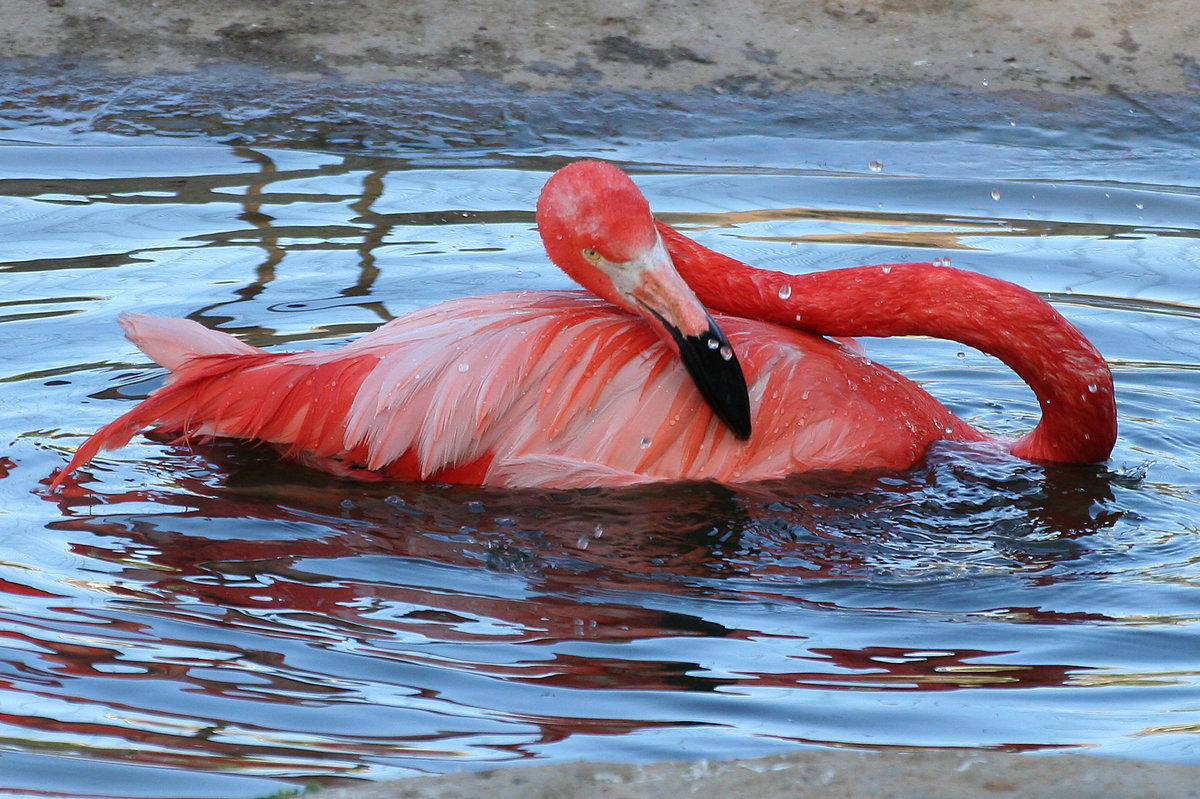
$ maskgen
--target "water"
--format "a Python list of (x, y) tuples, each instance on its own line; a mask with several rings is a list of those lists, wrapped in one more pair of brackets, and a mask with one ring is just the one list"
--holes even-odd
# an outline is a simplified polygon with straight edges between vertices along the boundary
[[(879, 749), (949, 747), (1048, 753), (1071, 750), (1200, 765), (1200, 477), (1196, 476), (1200, 354), (1200, 151), (1177, 132), (1178, 108), (1151, 113), (1113, 98), (1056, 111), (937, 95), (923, 116), (905, 98), (808, 98), (812, 107), (753, 99), (684, 99), (601, 97), (602, 123), (583, 100), (440, 94), (234, 88), (206, 94), (182, 78), (117, 87), (98, 79), (42, 95), (11, 81), (0, 143), (0, 321), (7, 353), (0, 388), (5, 439), (0, 486), (0, 795), (246, 797), (339, 777), (379, 778), (537, 761), (734, 757), (821, 746)], [(163, 373), (120, 337), (115, 318), (124, 310), (187, 316), (276, 348), (336, 346), (394, 316), (442, 299), (499, 290), (570, 285), (544, 258), (532, 226), (534, 196), (551, 170), (580, 154), (610, 158), (631, 171), (661, 215), (713, 247), (759, 265), (799, 273), (865, 262), (939, 259), (1022, 283), (1050, 298), (1108, 356), (1116, 377), (1122, 434), (1108, 465), (1050, 468), (948, 444), (904, 474), (793, 480), (757, 487), (673, 486), (624, 491), (522, 492), (341, 482), (229, 443), (192, 451), (142, 438), (88, 466), (82, 489), (49, 497), (42, 482), (88, 433), (158, 386)], [(868, 341), (868, 353), (923, 382), (962, 416), (998, 435), (1024, 431), (1038, 415), (1031, 393), (997, 362), (951, 342)]]

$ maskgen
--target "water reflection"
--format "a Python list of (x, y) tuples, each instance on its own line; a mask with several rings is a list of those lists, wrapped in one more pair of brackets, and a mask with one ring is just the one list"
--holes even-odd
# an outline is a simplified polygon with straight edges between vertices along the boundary
[(981, 446), (941, 442), (921, 466), (904, 473), (803, 475), (772, 483), (735, 487), (701, 483), (609, 491), (533, 492), (399, 484), (365, 485), (330, 480), (247, 445), (228, 443), (172, 450), (178, 464), (169, 489), (144, 489), (95, 495), (86, 483), (70, 483), (63, 493), (46, 499), (58, 502), (62, 515), (83, 517), (62, 524), (90, 524), (88, 516), (135, 507), (182, 505), (186, 517), (296, 519), (309, 515), (323, 526), (370, 527), (373, 537), (393, 541), (396, 555), (422, 556), (405, 548), (422, 545), (432, 528), (445, 538), (437, 558), (457, 565), (487, 563), (490, 567), (546, 576), (564, 570), (563, 556), (591, 582), (597, 572), (619, 564), (622, 579), (707, 576), (762, 575), (775, 558), (804, 559), (806, 577), (852, 575), (877, 566), (878, 549), (909, 550), (936, 537), (961, 545), (974, 538), (972, 557), (986, 552), (990, 562), (978, 561), (980, 567), (1029, 569), (1041, 562), (1058, 563), (1076, 551), (1071, 542), (1115, 525), (1123, 514), (1113, 505), (1112, 474), (1102, 467), (1030, 464)]
[[(182, 449), (143, 439), (95, 461), (63, 494), (45, 496), (41, 483), (82, 436), (152, 389), (163, 375), (121, 340), (113, 317), (125, 309), (194, 317), (263, 346), (330, 346), (410, 309), (468, 293), (569, 285), (548, 266), (532, 226), (533, 199), (548, 173), (591, 145), (519, 147), (496, 115), (456, 138), (432, 129), (474, 120), (469, 102), (459, 117), (421, 118), (389, 140), (315, 123), (329, 150), (304, 150), (281, 138), (279, 108), (226, 119), (235, 147), (198, 139), (132, 139), (0, 145), (0, 263), (7, 289), (0, 313), (12, 354), (0, 390), (10, 440), (0, 466), (4, 553), (0, 575), (0, 786), (63, 794), (194, 795), (265, 795), (290, 780), (435, 771), (523, 759), (730, 757), (816, 744), (863, 747), (1094, 748), (1104, 752), (1193, 761), (1197, 717), (1195, 475), (1197, 289), (1190, 253), (1197, 235), (1194, 154), (1176, 148), (1151, 164), (1104, 145), (1073, 152), (948, 137), (940, 141), (786, 136), (607, 143), (605, 152), (632, 169), (661, 214), (715, 248), (765, 267), (801, 272), (865, 261), (930, 259), (953, 248), (955, 264), (1015, 280), (1049, 297), (1111, 356), (1120, 388), (1121, 442), (1110, 467), (1048, 467), (948, 443), (907, 473), (800, 478), (762, 486), (661, 486), (621, 492), (526, 492), (336, 482), (244, 445)], [(1006, 436), (1027, 428), (1038, 407), (1012, 375), (981, 356), (923, 341), (867, 342), (870, 353), (925, 384), (966, 419)], [(153, 129), (181, 116), (165, 101), (140, 121)], [(105, 111), (104, 126), (130, 123)]]
[[(177, 721), (138, 733), (138, 745), (188, 758), (226, 758), (247, 769), (280, 768), (308, 774), (345, 773), (341, 758), (481, 758), (479, 735), (513, 739), (484, 745), (521, 758), (574, 736), (614, 735), (667, 727), (735, 724), (719, 707), (763, 691), (935, 691), (1068, 686), (1091, 665), (1031, 660), (1009, 650), (939, 645), (814, 646), (829, 618), (866, 609), (837, 603), (841, 586), (884, 581), (928, 585), (931, 574), (969, 584), (972, 575), (1035, 574), (1055, 567), (1068, 580), (1069, 561), (1088, 549), (1087, 538), (1118, 521), (1105, 472), (977, 464), (976, 453), (944, 451), (904, 477), (863, 477), (857, 484), (812, 478), (741, 490), (706, 484), (624, 491), (501, 492), (445, 486), (366, 486), (322, 479), (244, 446), (220, 445), (191, 456), (169, 486), (95, 495), (82, 485), (54, 498), (64, 519), (50, 525), (74, 541), (71, 552), (101, 566), (88, 587), (107, 596), (100, 609), (69, 615), (65, 629), (91, 628), (90, 643), (53, 644), (37, 656), (36, 671), (56, 676), (47, 696), (104, 708), (116, 721), (65, 723), (59, 734), (121, 734), (134, 718), (165, 713)], [(65, 696), (62, 676), (137, 686), (137, 705), (114, 704), (107, 691)], [(717, 705), (696, 718), (662, 696), (710, 694)], [(1038, 624), (1080, 624), (1080, 615), (1028, 608)], [(779, 725), (770, 735), (811, 741), (802, 722)], [(265, 703), (288, 734), (270, 733), (256, 721)], [(918, 618), (924, 611), (896, 607), (901, 591), (877, 611)], [(354, 714), (329, 713), (314, 727), (313, 708), (358, 707)], [(1010, 748), (1053, 746), (1058, 740), (1021, 742), (1013, 730)], [(533, 703), (519, 686), (568, 701)], [(448, 718), (458, 734), (433, 734), (429, 725)], [(803, 620), (780, 628), (776, 607)], [(863, 723), (881, 724), (873, 710), (859, 710)], [(220, 719), (198, 710), (221, 702)], [(400, 712), (404, 724), (374, 719)], [(181, 690), (192, 697), (184, 706), (171, 696)], [(591, 702), (569, 693), (595, 693)]]
[[(97, 252), (93, 241), (84, 255), (48, 255), (8, 260), (8, 272), (43, 272), (74, 268), (116, 268), (182, 258), (181, 248), (229, 250), (228, 255), (205, 254), (205, 260), (221, 259), (227, 265), (219, 282), (230, 286), (188, 314), (191, 318), (242, 333), (255, 344), (276, 344), (362, 332), (403, 310), (455, 295), (505, 289), (567, 285), (551, 277), (533, 232), (532, 201), (546, 173), (506, 168), (498, 155), (496, 167), (414, 172), (406, 160), (381, 156), (318, 154), (236, 147), (214, 175), (184, 172), (181, 163), (198, 150), (215, 161), (211, 146), (157, 145), (140, 155), (147, 163), (180, 161), (182, 170), (154, 176), (93, 178), (0, 178), (0, 195), (19, 201), (25, 237), (52, 230), (121, 231), (110, 245), (121, 252)], [(1154, 222), (1097, 221), (1086, 209), (1140, 196), (1145, 189), (1028, 184), (1056, 209), (1070, 208), (1082, 218), (1008, 219), (983, 206), (974, 216), (949, 202), (944, 193), (965, 193), (973, 183), (909, 179), (887, 191), (903, 193), (906, 207), (874, 211), (856, 210), (862, 196), (878, 190), (878, 180), (862, 176), (787, 178), (773, 175), (743, 176), (742, 202), (755, 202), (753, 210), (685, 211), (672, 209), (678, 177), (650, 174), (638, 177), (667, 222), (688, 228), (722, 250), (735, 241), (745, 260), (795, 271), (825, 267), (806, 252), (795, 252), (790, 266), (779, 263), (785, 245), (835, 245), (844, 250), (885, 244), (900, 259), (931, 259), (948, 250), (995, 250), (997, 238), (1016, 237), (1035, 251), (1056, 242), (1153, 238), (1161, 249), (1173, 239), (1195, 240), (1194, 202), (1157, 202)], [(1166, 301), (1173, 316), (1197, 314), (1196, 297), (1135, 300), (1102, 292), (1042, 291), (1062, 303), (1094, 307), (1129, 306), (1148, 314)], [(263, 320), (281, 314), (305, 315), (339, 308), (367, 310), (352, 323), (315, 320), (308, 330), (267, 331)], [(104, 302), (100, 295), (35, 299), (3, 319), (46, 318), (66, 312), (60, 304), (94, 306)], [(278, 298), (277, 281), (315, 270), (326, 271), (329, 294)], [(408, 303), (387, 296), (393, 283), (380, 284), (379, 260), (384, 257), (406, 281)], [(455, 290), (456, 270), (469, 253), (471, 268), (462, 290)], [(781, 198), (821, 200), (807, 205), (778, 205)], [(136, 172), (138, 148), (130, 148), (129, 169)], [(247, 302), (261, 307), (234, 310)], [(636, 174), (638, 164), (622, 164)]]

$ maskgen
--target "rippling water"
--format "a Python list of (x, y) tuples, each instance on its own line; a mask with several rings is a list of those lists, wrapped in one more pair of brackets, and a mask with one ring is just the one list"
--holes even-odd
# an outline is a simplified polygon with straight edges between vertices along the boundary
[[(853, 114), (840, 98), (814, 110), (765, 105), (705, 106), (714, 123), (681, 114), (679, 98), (606, 98), (603, 125), (591, 129), (585, 101), (480, 100), (473, 106), (395, 98), (397, 111), (365, 106), (364, 98), (273, 93), (270, 108), (205, 99), (190, 86), (143, 84), (11, 98), (0, 116), (0, 325), (6, 350), (0, 389), (6, 448), (0, 464), (0, 795), (245, 797), (336, 777), (378, 778), (536, 760), (701, 758), (763, 754), (809, 746), (1070, 750), (1200, 764), (1200, 478), (1196, 477), (1200, 391), (1200, 150), (1173, 136), (1169, 118), (1136, 106), (1055, 112), (1011, 103), (902, 118), (887, 98)], [(631, 171), (660, 215), (715, 248), (761, 266), (798, 273), (872, 261), (951, 259), (955, 265), (1014, 280), (1045, 295), (1099, 346), (1115, 369), (1121, 441), (1107, 466), (1048, 467), (945, 444), (909, 472), (872, 477), (802, 478), (747, 488), (695, 485), (621, 491), (531, 492), (341, 482), (229, 443), (192, 451), (143, 439), (95, 461), (78, 489), (47, 496), (42, 482), (92, 430), (159, 385), (163, 373), (122, 338), (114, 320), (124, 310), (192, 317), (266, 347), (332, 347), (397, 315), (442, 299), (504, 289), (568, 287), (541, 252), (531, 213), (538, 187), (567, 157), (608, 157)], [(869, 353), (922, 382), (961, 415), (994, 434), (1017, 434), (1038, 418), (1033, 395), (996, 361), (949, 342), (868, 341)]]

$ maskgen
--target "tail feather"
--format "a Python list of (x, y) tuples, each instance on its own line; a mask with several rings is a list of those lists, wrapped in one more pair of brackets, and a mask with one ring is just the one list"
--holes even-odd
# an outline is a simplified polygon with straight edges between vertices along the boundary
[(77, 450), (67, 465), (56, 474), (50, 485), (49, 491), (56, 491), (67, 477), (81, 466), (92, 460), (102, 450), (118, 449), (128, 443), (135, 434), (154, 422), (153, 411), (148, 414), (146, 406), (151, 402), (146, 400), (113, 421), (103, 426), (89, 437)]
[(79, 447), (69, 462), (51, 481), (50, 490), (56, 490), (73, 471), (90, 461), (101, 451), (123, 447), (138, 431), (160, 423), (171, 430), (187, 430), (188, 420), (182, 415), (187, 414), (188, 394), (173, 389), (191, 381), (178, 379), (197, 374), (210, 376), (213, 370), (208, 364), (226, 360), (228, 356), (265, 355), (264, 351), (247, 344), (226, 333), (209, 329), (192, 320), (158, 317), (126, 313), (119, 320), (128, 338), (153, 360), (171, 371), (174, 384), (163, 388), (118, 418), (100, 428)]
[(249, 354), (263, 351), (223, 332), (209, 329), (192, 320), (175, 318), (155, 317), (131, 313), (121, 314), (119, 321), (128, 339), (153, 360), (174, 373), (188, 361), (199, 356)]

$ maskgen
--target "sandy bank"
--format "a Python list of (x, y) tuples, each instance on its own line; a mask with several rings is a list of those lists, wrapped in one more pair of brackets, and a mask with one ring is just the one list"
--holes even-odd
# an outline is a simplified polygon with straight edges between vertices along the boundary
[(1200, 769), (1078, 756), (1037, 758), (978, 752), (932, 752), (884, 755), (875, 753), (814, 751), (753, 760), (638, 765), (590, 763), (486, 771), (320, 791), (320, 799), (455, 799), (471, 797), (494, 799), (635, 799), (730, 799), (738, 796), (759, 799), (899, 799), (906, 796), (924, 799), (1062, 799), (1066, 797), (1106, 797), (1110, 799), (1184, 799), (1200, 796)]
[(921, 84), (953, 85), (979, 90), (1039, 90), (1060, 93), (1200, 91), (1200, 7), (1192, 0), (990, 0), (754, 0), (558, 0), (361, 2), (357, 0), (274, 0), (248, 3), (236, 0), (0, 0), (0, 57), (24, 59), (58, 58), (118, 72), (191, 71), (208, 65), (234, 63), (263, 67), (287, 76), (370, 81), (452, 82), (485, 78), (528, 89), (602, 88), (774, 92), (890, 88)]

